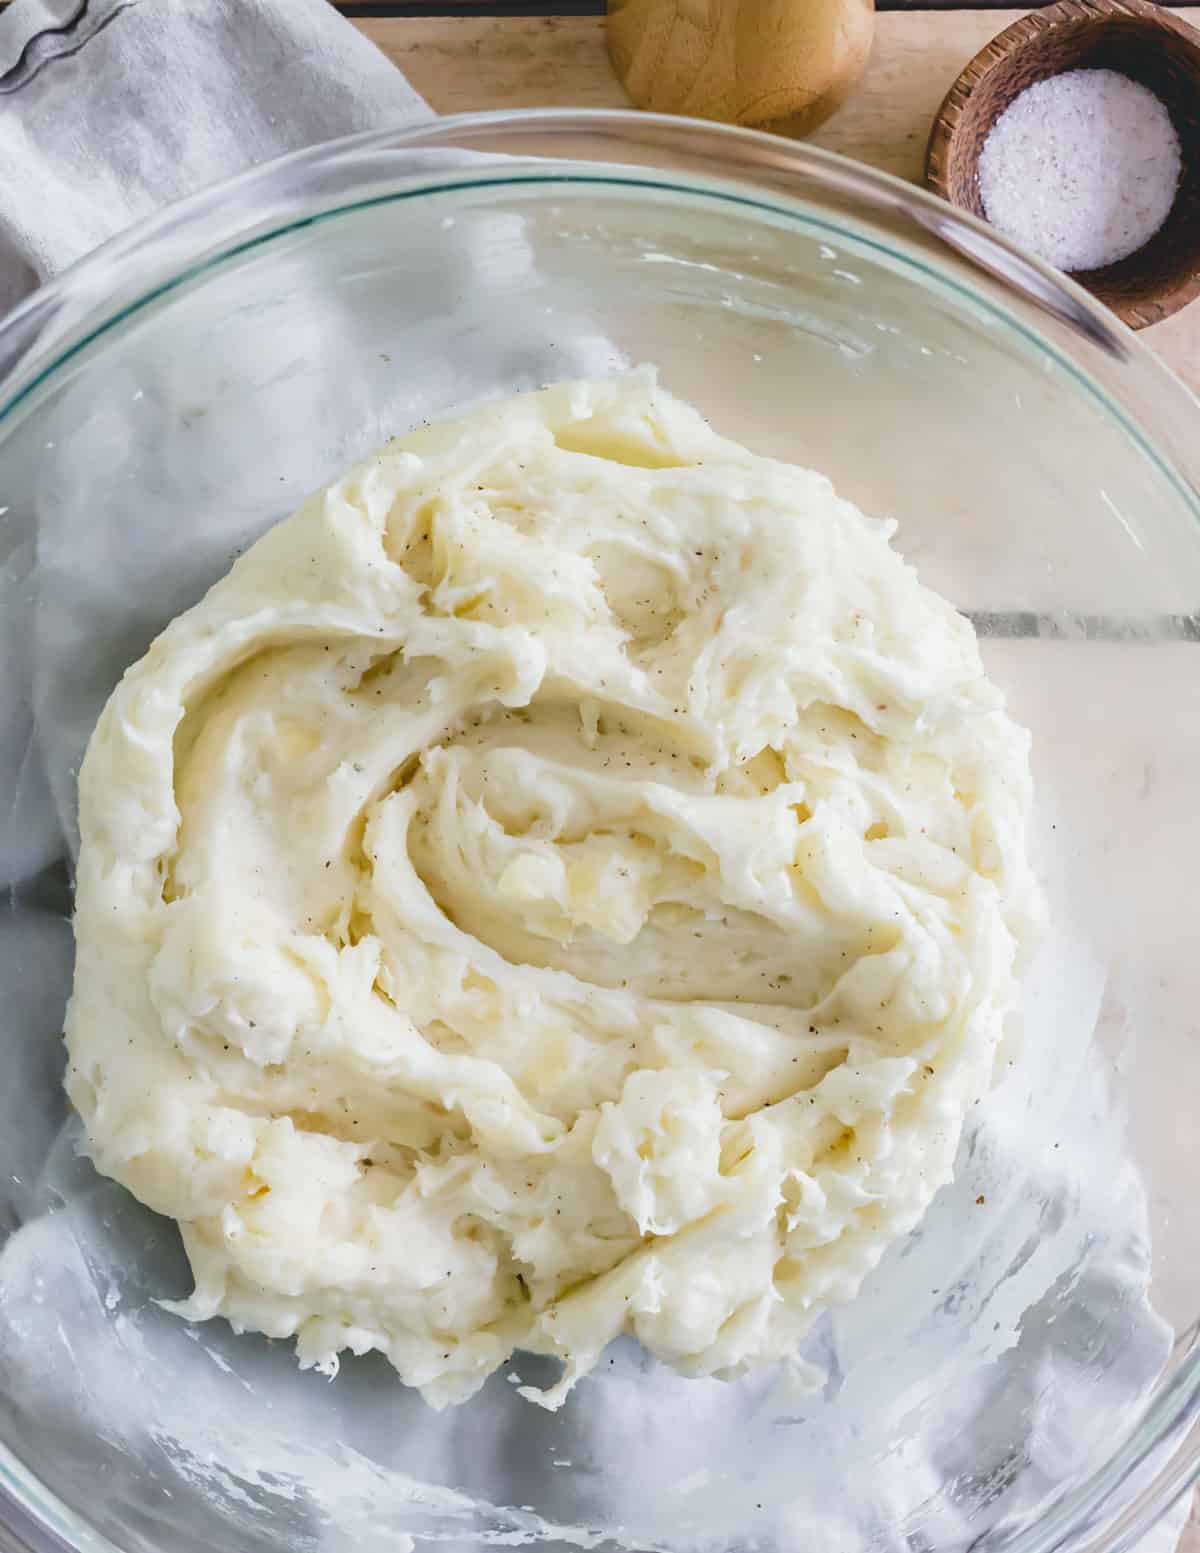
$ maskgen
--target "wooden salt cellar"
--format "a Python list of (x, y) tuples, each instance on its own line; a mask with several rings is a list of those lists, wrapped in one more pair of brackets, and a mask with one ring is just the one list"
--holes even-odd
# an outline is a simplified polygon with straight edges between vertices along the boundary
[(1180, 138), (1183, 166), (1178, 194), (1165, 224), (1141, 249), (1106, 267), (1072, 276), (1135, 331), (1168, 317), (1200, 294), (1200, 31), (1148, 0), (1059, 0), (1012, 23), (971, 60), (943, 101), (933, 127), (925, 163), (928, 182), (937, 194), (977, 216), (985, 216), (978, 180), (978, 161), (993, 124), (1024, 88), (1064, 70), (1087, 68), (1112, 68), (1149, 88), (1166, 107)]

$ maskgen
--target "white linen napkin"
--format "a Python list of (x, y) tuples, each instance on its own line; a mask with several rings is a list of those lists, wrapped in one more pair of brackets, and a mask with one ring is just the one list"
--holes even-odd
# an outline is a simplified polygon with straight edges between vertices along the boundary
[[(0, 17), (0, 314), (42, 281), (160, 205), (290, 150), (362, 129), (416, 122), (432, 114), (406, 79), (324, 0), (18, 0)], [(111, 1346), (110, 1308), (97, 1306), (95, 1337), (80, 1315), (69, 1325), (76, 1346), (61, 1352), (63, 1308), (25, 1295), (53, 1272), (65, 1300), (69, 1283), (61, 1273), (73, 1248), (87, 1243), (86, 1208), (94, 1189), (106, 1200), (116, 1192), (89, 1179), (76, 1194), (53, 1175), (76, 1170), (72, 1147), (41, 1178), (65, 1207), (39, 1217), (32, 1194), (27, 1226), (11, 1240), (0, 1265), (0, 1326), (32, 1384), (49, 1385), (106, 1364)], [(70, 947), (61, 917), (30, 909), (0, 943), (0, 984), (40, 1002), (26, 1011), (29, 1021), (55, 1028), (53, 1011), (42, 1004), (68, 971)], [(0, 1092), (0, 1124), (31, 1129), (29, 1096), (58, 1089), (49, 1046), (29, 1048), (38, 1070)], [(19, 827), (32, 858), (58, 845), (60, 834), (50, 815)], [(1164, 1518), (1137, 1553), (1167, 1553), (1175, 1546), (1186, 1507)], [(857, 1546), (853, 1538), (839, 1542), (832, 1509), (830, 1522), (816, 1529), (812, 1546)], [(39, 1174), (46, 1141), (30, 1132), (30, 1180)], [(20, 790), (20, 771), (8, 772), (0, 749), (0, 787)], [(608, 1418), (600, 1407), (590, 1425), (602, 1435)], [(691, 1410), (701, 1392), (689, 1390), (680, 1399)], [(877, 1482), (874, 1493), (885, 1500), (891, 1484)], [(96, 1268), (79, 1276), (85, 1295)]]
[(433, 116), (427, 104), (378, 50), (322, 0), (67, 0), (16, 0), (0, 23), (0, 314), (41, 281), (163, 204), (289, 151), (363, 129), (413, 122)]

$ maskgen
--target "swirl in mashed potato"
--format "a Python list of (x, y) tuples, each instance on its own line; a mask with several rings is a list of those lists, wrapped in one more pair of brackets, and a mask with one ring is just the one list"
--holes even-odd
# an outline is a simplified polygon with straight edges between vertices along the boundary
[(340, 1350), (379, 1350), (434, 1406), (465, 1399), (518, 1348), (561, 1357), (562, 1383), (537, 1398), (553, 1406), (622, 1331), (688, 1375), (727, 1374), (794, 1354), (819, 1311), (846, 1298), (949, 1178), (966, 1111), (987, 1090), (1039, 903), (1025, 853), (1029, 744), (983, 673), (972, 628), (889, 548), (890, 525), (864, 517), (816, 473), (758, 457), (723, 439), (644, 371), (495, 403), (387, 446), (267, 534), (128, 671), (102, 715), (82, 771), (76, 982), (68, 1016), (69, 1086), (99, 1168), (180, 1225), (196, 1281), (183, 1313), (296, 1339), (301, 1362), (334, 1369)]

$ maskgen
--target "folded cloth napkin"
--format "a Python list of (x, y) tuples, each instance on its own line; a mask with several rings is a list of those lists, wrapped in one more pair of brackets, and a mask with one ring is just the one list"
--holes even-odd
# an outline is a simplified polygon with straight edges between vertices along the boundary
[(322, 0), (17, 0), (0, 22), (0, 314), (41, 281), (161, 205), (283, 153), (360, 130), (431, 118), (431, 109), (381, 53)]
[[(432, 112), (401, 74), (324, 0), (16, 0), (0, 21), (0, 313), (48, 277), (162, 204), (288, 151), (357, 130), (421, 121)], [(16, 1396), (23, 1381), (35, 1387), (41, 1415), (58, 1377), (73, 1382), (90, 1374), (106, 1407), (120, 1395), (127, 1376), (100, 1384), (95, 1367), (133, 1361), (133, 1325), (114, 1310), (118, 1282), (129, 1274), (110, 1224), (133, 1206), (76, 1161), (73, 1132), (43, 1166), (48, 1144), (36, 1127), (53, 1116), (57, 1077), (49, 1038), (19, 1051), (36, 1069), (0, 1088), (0, 1129), (28, 1132), (29, 1213), (0, 1258), (0, 1389)], [(71, 952), (64, 922), (31, 897), (25, 910), (9, 914), (0, 948), (0, 983), (31, 1001), (30, 1009), (9, 1009), (9, 1018), (53, 1032)], [(837, 1506), (830, 1505), (825, 1522), (796, 1544), (843, 1552), (859, 1545), (853, 1534), (838, 1537)], [(1137, 1553), (1171, 1553), (1182, 1522), (1183, 1506), (1146, 1538)], [(1121, 1249), (1112, 1253), (1109, 1268), (1141, 1289), (1145, 1271)], [(600, 1436), (616, 1417), (598, 1404), (587, 1422)], [(1149, 1349), (1164, 1336), (1148, 1311), (1140, 1330)], [(703, 1393), (680, 1388), (679, 1405), (690, 1419)], [(146, 1399), (137, 1388), (130, 1430), (145, 1426)], [(6, 773), (0, 749), (0, 787), (19, 792), (19, 773)], [(39, 826), (29, 821), (18, 827), (39, 856)], [(147, 1375), (161, 1374), (177, 1390), (172, 1365), (151, 1365)], [(445, 1473), (432, 1461), (433, 1481), (454, 1480), (449, 1456)], [(190, 1385), (178, 1401), (189, 1412), (198, 1406)], [(716, 1388), (717, 1407), (727, 1412), (730, 1394)], [(41, 828), (58, 844), (58, 831), (49, 817)], [(173, 1322), (160, 1335), (165, 1344), (181, 1331)], [(74, 1417), (79, 1401), (72, 1391), (63, 1408)], [(879, 1481), (873, 1491), (885, 1501), (892, 1485)], [(1091, 1386), (1079, 1388), (1079, 1406), (1092, 1400)], [(0, 653), (0, 675), (18, 658)], [(30, 1289), (55, 1288), (53, 1300), (25, 1290)], [(938, 1488), (936, 1463), (930, 1462), (931, 1493)], [(66, 1276), (75, 1256), (79, 1276)]]

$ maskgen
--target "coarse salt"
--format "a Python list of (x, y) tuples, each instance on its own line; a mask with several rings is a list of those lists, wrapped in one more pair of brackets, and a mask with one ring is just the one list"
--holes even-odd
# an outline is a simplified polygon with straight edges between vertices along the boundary
[(1181, 169), (1180, 141), (1165, 106), (1149, 89), (1110, 69), (1079, 69), (1055, 75), (1022, 91), (995, 123), (984, 144), (979, 161), (980, 192), (987, 219), (1009, 237), (1064, 271), (1085, 271), (1113, 263), (1136, 251), (1162, 227), (1174, 201)]

